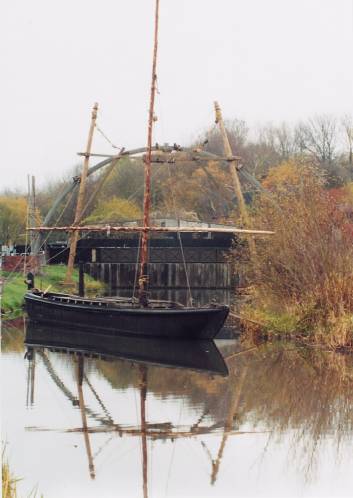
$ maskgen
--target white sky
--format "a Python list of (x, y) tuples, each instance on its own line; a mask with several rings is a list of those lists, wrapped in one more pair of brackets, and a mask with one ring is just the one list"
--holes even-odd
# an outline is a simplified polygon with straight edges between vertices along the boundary
[[(159, 61), (158, 68), (160, 94), (155, 111), (159, 118), (154, 141), (185, 144), (214, 122), (213, 101), (219, 99), (225, 117), (246, 119), (248, 123), (294, 121), (318, 113), (340, 114), (353, 111), (353, 0), (161, 0)], [(25, 187), (27, 173), (36, 175), (39, 184), (58, 177), (79, 161), (75, 153), (85, 148), (91, 108), (96, 100), (100, 106), (98, 123), (114, 143), (128, 148), (145, 145), (151, 67), (154, 0), (9, 0), (1, 4), (0, 45), (2, 50), (1, 107), (1, 164), (0, 187)], [(96, 134), (94, 151), (111, 153), (112, 149)]]

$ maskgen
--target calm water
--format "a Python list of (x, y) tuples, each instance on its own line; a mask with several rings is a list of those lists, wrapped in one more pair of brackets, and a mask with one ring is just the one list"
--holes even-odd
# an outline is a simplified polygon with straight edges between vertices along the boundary
[[(193, 352), (195, 365), (180, 366), (186, 358), (177, 349), (167, 358), (180, 368), (148, 364), (148, 357), (158, 364), (155, 350), (144, 349), (144, 363), (114, 358), (115, 352), (101, 354), (103, 345), (97, 344), (95, 357), (74, 355), (74, 348), (32, 348), (25, 359), (24, 326), (19, 322), (2, 327), (2, 434), (7, 443), (7, 456), (16, 475), (24, 478), (19, 483), (19, 496), (27, 496), (36, 485), (45, 498), (82, 497), (132, 497), (137, 498), (277, 496), (353, 496), (353, 357), (298, 349), (291, 344), (267, 345), (251, 349), (238, 341), (217, 341), (218, 350), (207, 346)], [(31, 339), (44, 343), (46, 331), (31, 328)], [(221, 375), (223, 356), (230, 375)]]

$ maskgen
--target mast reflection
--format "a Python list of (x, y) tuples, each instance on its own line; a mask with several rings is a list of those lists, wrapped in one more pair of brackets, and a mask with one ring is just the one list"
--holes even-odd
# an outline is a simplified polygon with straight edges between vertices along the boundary
[[(207, 412), (189, 427), (174, 427), (171, 421), (152, 425), (146, 419), (146, 405), (148, 390), (148, 366), (157, 366), (176, 369), (183, 372), (191, 371), (198, 372), (211, 378), (228, 376), (228, 368), (221, 354), (213, 341), (166, 341), (158, 339), (148, 339), (104, 336), (73, 329), (69, 330), (57, 329), (28, 322), (25, 339), (27, 350), (25, 357), (29, 360), (28, 373), (29, 384), (27, 398), (28, 403), (29, 392), (34, 392), (34, 357), (41, 359), (50, 377), (71, 403), (80, 409), (82, 427), (74, 429), (83, 433), (90, 478), (94, 479), (96, 474), (90, 438), (92, 433), (117, 431), (120, 436), (136, 436), (141, 438), (142, 458), (143, 498), (148, 498), (148, 440), (175, 439), (207, 434), (224, 429), (224, 434), (230, 434), (232, 423), (228, 421), (225, 426), (221, 423), (202, 424)], [(111, 362), (128, 360), (132, 366), (136, 366), (139, 378), (140, 406), (140, 426), (127, 428), (116, 423), (105, 408), (104, 404), (85, 373), (85, 363), (89, 358)], [(51, 360), (52, 353), (65, 354), (76, 373), (77, 396), (62, 381)], [(98, 400), (104, 412), (103, 417), (85, 405), (84, 385), (88, 386)], [(98, 427), (89, 427), (88, 418), (100, 423)], [(217, 460), (218, 468), (222, 455), (220, 453)], [(223, 439), (222, 448), (226, 445)]]

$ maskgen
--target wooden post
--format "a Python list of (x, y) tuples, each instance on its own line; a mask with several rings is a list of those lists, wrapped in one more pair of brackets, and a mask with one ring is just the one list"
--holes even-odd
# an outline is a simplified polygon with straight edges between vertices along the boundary
[[(230, 171), (232, 179), (234, 189), (237, 199), (239, 207), (241, 219), (244, 227), (250, 229), (251, 225), (246, 206), (244, 198), (242, 193), (240, 181), (238, 176), (237, 167), (237, 162), (239, 162), (235, 159), (229, 162)], [(216, 118), (215, 122), (219, 125), (223, 142), (223, 146), (225, 155), (229, 158), (234, 158), (233, 154), (223, 119), (221, 109), (217, 101), (214, 102), (215, 114)], [(251, 256), (256, 256), (256, 250), (254, 240), (250, 235), (249, 240), (249, 247)]]
[(146, 422), (146, 409), (147, 383), (147, 368), (141, 365), (139, 369), (141, 377), (140, 386), (140, 403), (141, 425), (142, 447), (142, 462), (143, 484), (143, 497), (148, 498), (148, 476), (147, 471), (148, 467), (147, 454), (147, 445)]
[(77, 360), (77, 381), (79, 400), (79, 406), (81, 414), (82, 426), (85, 444), (89, 466), (89, 471), (91, 479), (95, 479), (95, 471), (92, 453), (89, 436), (85, 404), (84, 405), (83, 386), (84, 360), (83, 356), (79, 356)]
[[(82, 172), (81, 176), (75, 216), (73, 225), (78, 225), (81, 221), (82, 214), (83, 210), (85, 191), (89, 162), (90, 153), (92, 145), (93, 135), (97, 117), (98, 105), (96, 102), (93, 107), (89, 132)], [(70, 240), (70, 250), (68, 262), (68, 266), (65, 281), (68, 284), (72, 284), (72, 275), (74, 263), (76, 255), (77, 244), (79, 235), (79, 231), (74, 231)]]
[(84, 278), (84, 264), (81, 260), (79, 263), (79, 278), (78, 293), (80, 297), (84, 297), (85, 293)]
[[(224, 427), (224, 431), (221, 443), (216, 460), (212, 464), (211, 484), (214, 485), (216, 481), (220, 465), (228, 436), (232, 428), (234, 418), (239, 407), (242, 392), (246, 376), (248, 369), (248, 364), (243, 369), (239, 380), (238, 378), (236, 384), (235, 379), (235, 369), (230, 379), (229, 385), (234, 387), (233, 388), (229, 405), (228, 415), (226, 419)], [(234, 384), (231, 383), (231, 380), (234, 380)]]

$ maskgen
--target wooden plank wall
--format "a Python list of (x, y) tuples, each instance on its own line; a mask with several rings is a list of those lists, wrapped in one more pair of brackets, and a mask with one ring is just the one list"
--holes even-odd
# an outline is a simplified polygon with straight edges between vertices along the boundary
[[(233, 287), (234, 283), (230, 262), (211, 262), (199, 263), (186, 262), (186, 268), (189, 278), (191, 288), (210, 289), (229, 289)], [(110, 291), (114, 291), (120, 288), (133, 288), (136, 278), (137, 265), (133, 263), (97, 263), (85, 263), (85, 271), (93, 277), (106, 283)], [(168, 289), (183, 289), (187, 287), (187, 283), (184, 264), (179, 262), (165, 263), (153, 263), (148, 264), (150, 280), (149, 287), (157, 289), (159, 288)]]

